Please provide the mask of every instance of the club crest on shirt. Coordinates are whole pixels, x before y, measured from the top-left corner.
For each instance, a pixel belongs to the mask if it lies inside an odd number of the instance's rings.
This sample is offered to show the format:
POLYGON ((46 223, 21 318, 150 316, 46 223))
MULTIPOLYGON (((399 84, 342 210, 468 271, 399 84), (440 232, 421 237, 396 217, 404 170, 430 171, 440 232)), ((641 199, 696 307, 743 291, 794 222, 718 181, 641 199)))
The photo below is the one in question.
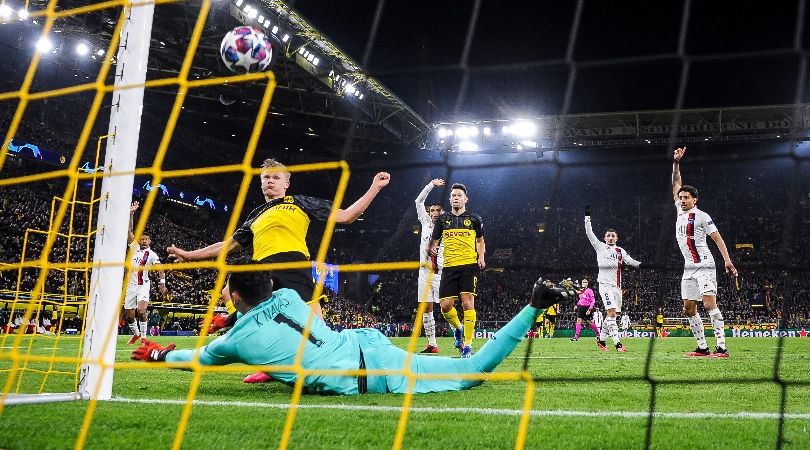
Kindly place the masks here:
POLYGON ((464 226, 470 226, 471 224, 471 222, 469 218, 465 218, 463 222, 464 226))

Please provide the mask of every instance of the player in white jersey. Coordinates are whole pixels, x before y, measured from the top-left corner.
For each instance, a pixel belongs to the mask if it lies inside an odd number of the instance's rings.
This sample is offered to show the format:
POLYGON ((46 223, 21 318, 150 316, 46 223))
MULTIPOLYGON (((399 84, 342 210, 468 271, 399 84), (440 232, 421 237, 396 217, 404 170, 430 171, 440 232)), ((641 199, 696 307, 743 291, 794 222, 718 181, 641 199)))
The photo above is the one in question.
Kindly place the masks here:
POLYGON ((623 249, 616 245, 618 238, 618 233, 612 229, 605 231, 604 242, 599 241, 592 229, 589 207, 585 207, 585 227, 587 236, 596 253, 599 270, 598 281, 599 290, 607 315, 597 340, 597 345, 601 351, 608 351, 605 341, 609 334, 618 352, 623 352, 627 351, 620 341, 617 324, 617 312, 621 312, 622 300, 621 265, 625 264, 635 267, 639 267, 641 263, 633 258, 623 249))
POLYGON ((599 329, 601 330, 603 325, 604 319, 604 317, 600 309, 595 309, 593 312, 592 317, 592 321, 595 326, 599 329))
POLYGON ((437 354, 439 351, 436 340, 436 327, 433 312, 434 303, 440 303, 439 290, 443 253, 441 249, 435 257, 427 254, 425 250, 431 242, 431 237, 436 219, 444 212, 440 203, 432 203, 426 210, 425 201, 432 188, 445 185, 445 180, 437 178, 426 185, 415 200, 417 214, 421 225, 421 240, 419 249, 420 261, 417 296, 419 302, 426 302, 423 318, 423 328, 429 344, 420 352, 426 354, 437 354))
MULTIPOLYGON (((143 336, 148 336, 147 306, 149 301, 149 293, 151 285, 149 277, 149 269, 152 265, 160 263, 158 256, 150 247, 151 241, 150 237, 144 234, 136 241, 133 233, 134 213, 139 207, 139 202, 135 201, 131 204, 129 230, 130 251, 132 267, 132 271, 128 281, 124 302, 125 318, 133 334, 128 344, 133 345, 143 336)), ((159 270, 160 281, 159 288, 163 295, 167 294, 165 271, 159 270)))
POLYGON ((685 262, 681 285, 681 295, 685 312, 698 345, 695 351, 689 352, 687 356, 729 357, 725 342, 724 320, 717 304, 717 284, 715 262, 707 243, 706 236, 711 237, 715 242, 724 260, 725 271, 736 277, 737 271, 731 260, 726 244, 710 216, 696 207, 699 192, 694 187, 682 184, 679 163, 685 152, 686 147, 675 149, 673 157, 672 188, 677 212, 676 231, 675 235, 685 262), (717 342, 715 352, 710 352, 705 337, 703 322, 697 310, 697 302, 702 302, 711 320, 717 342))
POLYGON ((629 316, 626 311, 624 312, 621 318, 620 324, 620 328, 625 331, 629 330, 631 324, 629 316))

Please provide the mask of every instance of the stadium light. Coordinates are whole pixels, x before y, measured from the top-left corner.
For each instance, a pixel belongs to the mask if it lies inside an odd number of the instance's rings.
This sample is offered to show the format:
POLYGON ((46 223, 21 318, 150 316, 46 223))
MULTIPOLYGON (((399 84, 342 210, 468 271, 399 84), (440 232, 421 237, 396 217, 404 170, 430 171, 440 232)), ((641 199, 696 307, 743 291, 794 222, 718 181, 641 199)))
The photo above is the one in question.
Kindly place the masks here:
POLYGON ((282 42, 287 42, 290 38, 291 37, 287 34, 285 34, 282 39, 282 42))
POLYGON ((510 132, 510 127, 508 126, 503 126, 501 131, 503 135, 504 134, 509 134, 510 132))
POLYGON ((359 96, 359 98, 361 101, 364 97, 364 94, 361 93, 359 96))
POLYGON ((18 14, 19 20, 24 20, 28 18, 29 17, 29 13, 26 8, 21 8, 20 10, 19 8, 18 14))
POLYGON ((271 31, 273 34, 277 34, 279 30, 279 27, 277 26, 273 26, 271 30, 271 31))
POLYGON ((243 9, 244 12, 247 13, 252 9, 251 5, 247 4, 246 3, 243 9))
POLYGON ((440 127, 437 132, 438 136, 440 139, 449 136, 448 132, 449 130, 443 127, 440 127))
POLYGON ((265 19, 264 23, 264 27, 267 28, 271 27, 270 26, 270 21, 269 19, 265 19))
POLYGON ((475 151, 479 149, 478 145, 472 142, 466 141, 459 143, 458 146, 459 150, 464 151, 475 151))
POLYGON ((486 137, 487 136, 491 135, 491 128, 489 127, 484 127, 483 129, 483 133, 486 137))
POLYGON ((319 58, 315 57, 317 58, 314 58, 312 62, 314 64, 312 65, 318 66, 319 64, 319 58))
POLYGON ((83 56, 87 55, 89 52, 89 48, 86 43, 80 42, 82 43, 77 44, 75 50, 78 55, 83 56))
POLYGON ((12 8, 5 4, 1 4, 3 5, 0 5, 0 18, 1 18, 5 19, 10 17, 12 13, 12 8))
POLYGON ((235 4, 238 8, 239 7, 243 4, 244 0, 236 0, 235 4))
POLYGON ((354 86, 350 84, 345 87, 345 91, 349 94, 353 94, 355 91, 356 90, 354 86))
POLYGON ((49 39, 45 37, 41 37, 37 42, 36 44, 36 48, 40 53, 44 53, 50 51, 53 47, 53 45, 49 39))
POLYGON ((310 53, 306 56, 306 59, 310 62, 312 62, 314 59, 314 54, 310 53))
POLYGON ((98 56, 103 56, 105 54, 105 50, 103 49, 99 49, 95 54, 98 56))
POLYGON ((306 51, 307 50, 303 47, 302 46, 299 50, 299 54, 303 55, 306 51))
POLYGON ((509 126, 509 133, 517 137, 528 137, 532 136, 536 134, 537 128, 535 124, 531 122, 525 121, 519 121, 509 126))
POLYGON ((259 15, 258 20, 259 24, 260 23, 264 22, 264 18, 265 19, 263 15, 259 15))
POLYGON ((255 9, 251 8, 249 12, 248 13, 248 18, 253 19, 257 17, 258 13, 259 12, 255 9))

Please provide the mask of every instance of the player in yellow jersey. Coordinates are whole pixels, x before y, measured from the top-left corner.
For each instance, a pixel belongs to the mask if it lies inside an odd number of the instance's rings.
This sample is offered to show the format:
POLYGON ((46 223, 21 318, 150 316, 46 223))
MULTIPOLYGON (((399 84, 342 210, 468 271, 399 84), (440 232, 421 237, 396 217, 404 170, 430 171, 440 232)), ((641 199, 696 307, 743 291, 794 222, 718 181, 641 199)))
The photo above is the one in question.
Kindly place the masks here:
MULTIPOLYGON (((214 258, 223 250, 229 252, 252 245, 253 251, 252 259, 264 263, 276 263, 310 261, 310 256, 306 243, 306 237, 311 220, 326 221, 331 211, 332 201, 300 195, 287 195, 291 174, 284 165, 273 159, 263 161, 261 177, 261 190, 266 202, 252 211, 242 226, 227 240, 210 245, 204 248, 188 251, 172 245, 166 251, 179 260, 195 261, 214 258)), ((315 286, 310 267, 300 269, 274 270, 272 274, 273 282, 277 289, 288 288, 295 290, 310 306, 318 317, 323 317, 318 299, 313 298, 315 286)), ((368 208, 375 197, 390 182, 390 174, 381 171, 373 178, 371 186, 366 193, 350 206, 336 211, 335 219, 338 224, 351 224, 368 208)), ((229 298, 228 292, 224 289, 222 297, 229 298)), ((256 382, 246 378, 245 382, 256 382)))
POLYGON ((466 204, 468 200, 466 187, 462 184, 458 183, 452 185, 450 198, 451 210, 439 216, 433 229, 432 240, 428 249, 429 255, 436 255, 440 239, 443 243, 443 265, 439 291, 440 303, 442 314, 455 331, 456 347, 460 350, 462 358, 469 358, 472 354, 472 343, 477 318, 474 304, 477 286, 477 277, 479 270, 485 268, 485 245, 482 220, 479 215, 466 211, 466 204), (464 324, 463 328, 456 312, 455 301, 460 298, 464 314, 464 324))
POLYGON ((559 306, 558 304, 554 304, 547 308, 544 315, 544 329, 546 337, 553 338, 556 326, 557 316, 557 309, 559 306))

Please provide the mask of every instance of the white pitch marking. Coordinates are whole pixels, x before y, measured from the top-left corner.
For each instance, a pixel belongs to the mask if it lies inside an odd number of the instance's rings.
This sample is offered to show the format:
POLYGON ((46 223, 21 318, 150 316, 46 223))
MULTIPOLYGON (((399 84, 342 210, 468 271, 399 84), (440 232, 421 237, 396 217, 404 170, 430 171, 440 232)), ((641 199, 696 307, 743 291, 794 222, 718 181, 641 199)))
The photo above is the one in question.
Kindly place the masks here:
MULTIPOLYGON (((675 419, 732 419, 775 420, 779 418, 779 413, 755 412, 721 413, 703 412, 653 412, 654 418, 675 419)), ((564 410, 531 410, 530 414, 534 416, 557 417, 587 417, 604 418, 609 417, 632 418, 647 418, 649 413, 640 411, 586 411, 564 410)), ((523 410, 511 409, 479 408, 444 408, 414 407, 409 410, 415 413, 470 414, 512 416, 519 416, 523 414, 523 410)), ((321 404, 319 405, 297 405, 301 409, 313 409, 381 412, 401 412, 402 408, 398 406, 381 406, 337 404, 333 405, 321 404)), ((235 401, 221 401, 193 400, 194 405, 211 406, 222 406, 268 408, 285 410, 290 408, 291 404, 235 401)), ((135 399, 119 397, 113 397, 110 402, 179 405, 185 405, 187 400, 151 399, 135 399)), ((787 413, 783 416, 788 419, 810 420, 810 413, 787 413)))

